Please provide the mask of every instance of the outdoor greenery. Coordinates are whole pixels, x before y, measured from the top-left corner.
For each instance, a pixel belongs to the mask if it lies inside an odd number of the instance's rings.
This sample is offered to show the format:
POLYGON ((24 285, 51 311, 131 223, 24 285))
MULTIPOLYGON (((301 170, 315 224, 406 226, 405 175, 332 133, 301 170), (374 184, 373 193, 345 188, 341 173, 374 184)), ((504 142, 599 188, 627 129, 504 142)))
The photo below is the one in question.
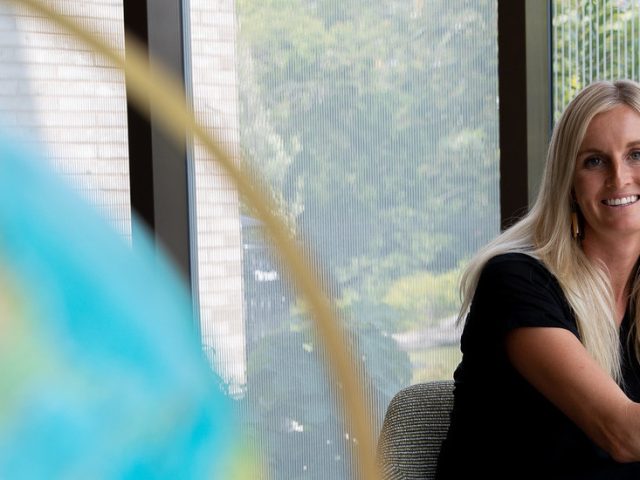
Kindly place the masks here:
POLYGON ((284 0, 238 0, 242 143, 246 158, 253 159, 272 186, 285 214, 291 220, 297 234, 308 241, 343 302, 380 301, 398 279, 426 271, 440 274, 453 269, 498 232, 497 179, 497 55, 494 1, 394 1, 388 2, 284 0))
POLYGON ((639 79, 640 71, 640 46, 638 39, 640 32, 640 6, 638 2, 625 0, 580 0, 576 1, 554 0, 553 5, 554 54, 553 59, 555 107, 555 118, 559 116, 566 105, 580 89, 593 81, 620 78, 639 79))
MULTIPOLYGON (((342 415, 337 394, 341 387, 333 381, 326 371, 323 351, 304 316, 300 316, 284 329, 274 332, 258 344, 249 357, 247 393, 243 399, 247 425, 254 441, 263 447, 270 478, 278 478, 295 480, 304 478, 333 479, 353 478, 351 460, 358 443, 342 415)), ((374 415, 372 422, 381 422, 388 399, 411 380, 408 356, 398 361, 397 347, 390 337, 382 335, 372 326, 348 323, 347 328, 359 370, 373 373, 368 380, 369 393, 374 402, 370 407, 374 415)), ((381 425, 377 424, 374 429, 378 431, 381 425)))
POLYGON ((460 270, 453 269, 441 274, 435 274, 428 271, 423 271, 408 276, 404 276, 392 283, 383 299, 385 304, 395 309, 397 331, 409 329, 421 324, 434 324, 439 320, 455 314, 459 307, 459 292, 460 270))
MULTIPOLYGON (((423 360, 401 348, 392 335, 417 333, 455 315, 459 305, 457 283, 462 264, 498 231, 497 21, 495 0, 436 0, 237 0, 241 142, 245 159, 254 163, 271 187, 276 200, 293 233, 303 240, 335 299, 372 397, 375 420, 379 422, 392 395, 415 379, 412 363, 422 372, 449 377, 456 361, 456 344, 441 346, 437 359, 449 358, 448 368, 435 359, 432 369, 423 360)), ((269 323, 278 326, 249 348, 247 389, 244 398, 251 433, 259 444, 266 445, 267 462, 274 478, 349 478, 350 452, 354 447, 333 395, 340 387, 328 380, 311 324, 293 303, 289 314, 269 323)))

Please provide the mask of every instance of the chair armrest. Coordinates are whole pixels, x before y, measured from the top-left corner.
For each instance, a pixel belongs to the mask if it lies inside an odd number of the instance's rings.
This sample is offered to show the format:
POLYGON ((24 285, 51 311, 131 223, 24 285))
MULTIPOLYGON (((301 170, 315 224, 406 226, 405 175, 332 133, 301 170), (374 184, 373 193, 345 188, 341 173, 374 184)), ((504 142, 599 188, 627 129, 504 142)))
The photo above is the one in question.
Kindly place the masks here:
POLYGON ((377 450, 377 457, 384 480, 428 480, 434 478, 441 445, 447 434, 453 402, 453 381, 435 381, 413 385, 405 388, 395 395, 388 406, 379 438, 377 450))

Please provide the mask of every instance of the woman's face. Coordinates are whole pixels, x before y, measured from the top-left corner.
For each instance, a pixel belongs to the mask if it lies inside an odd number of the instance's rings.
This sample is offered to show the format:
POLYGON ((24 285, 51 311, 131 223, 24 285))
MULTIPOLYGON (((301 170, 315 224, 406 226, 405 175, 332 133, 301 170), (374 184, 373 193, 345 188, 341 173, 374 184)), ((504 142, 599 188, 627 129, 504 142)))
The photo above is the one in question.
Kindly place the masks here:
POLYGON ((640 236, 640 115, 627 105, 620 105, 608 111, 596 115, 590 123, 578 152, 574 177, 574 191, 575 199, 585 219, 585 237, 593 241, 616 242, 627 236, 640 236))

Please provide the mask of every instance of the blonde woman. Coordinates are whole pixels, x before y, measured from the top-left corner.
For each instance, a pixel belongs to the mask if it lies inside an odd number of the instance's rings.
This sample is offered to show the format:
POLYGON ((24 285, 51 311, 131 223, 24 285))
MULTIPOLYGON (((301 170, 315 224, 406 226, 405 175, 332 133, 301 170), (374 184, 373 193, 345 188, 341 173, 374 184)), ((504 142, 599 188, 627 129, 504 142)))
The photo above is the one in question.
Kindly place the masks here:
POLYGON ((640 84, 626 81, 594 83, 582 90, 568 106, 553 131, 541 191, 529 214, 481 251, 471 263, 462 281, 464 301, 461 318, 466 317, 461 344, 463 358, 455 373, 455 400, 450 429, 440 455, 438 479, 457 479, 486 474, 491 478, 588 479, 640 478, 640 328, 640 279, 637 271, 640 254, 640 84))

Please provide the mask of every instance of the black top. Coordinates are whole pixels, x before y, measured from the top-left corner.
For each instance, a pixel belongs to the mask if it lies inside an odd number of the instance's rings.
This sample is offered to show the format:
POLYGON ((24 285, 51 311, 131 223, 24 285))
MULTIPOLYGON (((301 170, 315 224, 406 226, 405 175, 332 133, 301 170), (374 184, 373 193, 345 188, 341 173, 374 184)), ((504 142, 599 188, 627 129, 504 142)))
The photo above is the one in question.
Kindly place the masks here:
MULTIPOLYGON (((507 332, 518 327, 553 327, 567 329, 579 338, 575 319, 558 282, 540 261, 523 254, 504 254, 491 259, 482 271, 464 328, 461 341, 462 360, 455 372, 454 404, 449 432, 440 455, 437 479, 483 478, 485 474, 492 478, 588 479, 603 478, 609 479, 640 478, 640 463, 619 464, 592 442, 577 426, 526 381, 512 366, 506 354, 504 339, 507 332)), ((640 369, 632 341, 628 341, 631 319, 627 312, 620 328, 625 393, 634 401, 640 400, 640 369)))

